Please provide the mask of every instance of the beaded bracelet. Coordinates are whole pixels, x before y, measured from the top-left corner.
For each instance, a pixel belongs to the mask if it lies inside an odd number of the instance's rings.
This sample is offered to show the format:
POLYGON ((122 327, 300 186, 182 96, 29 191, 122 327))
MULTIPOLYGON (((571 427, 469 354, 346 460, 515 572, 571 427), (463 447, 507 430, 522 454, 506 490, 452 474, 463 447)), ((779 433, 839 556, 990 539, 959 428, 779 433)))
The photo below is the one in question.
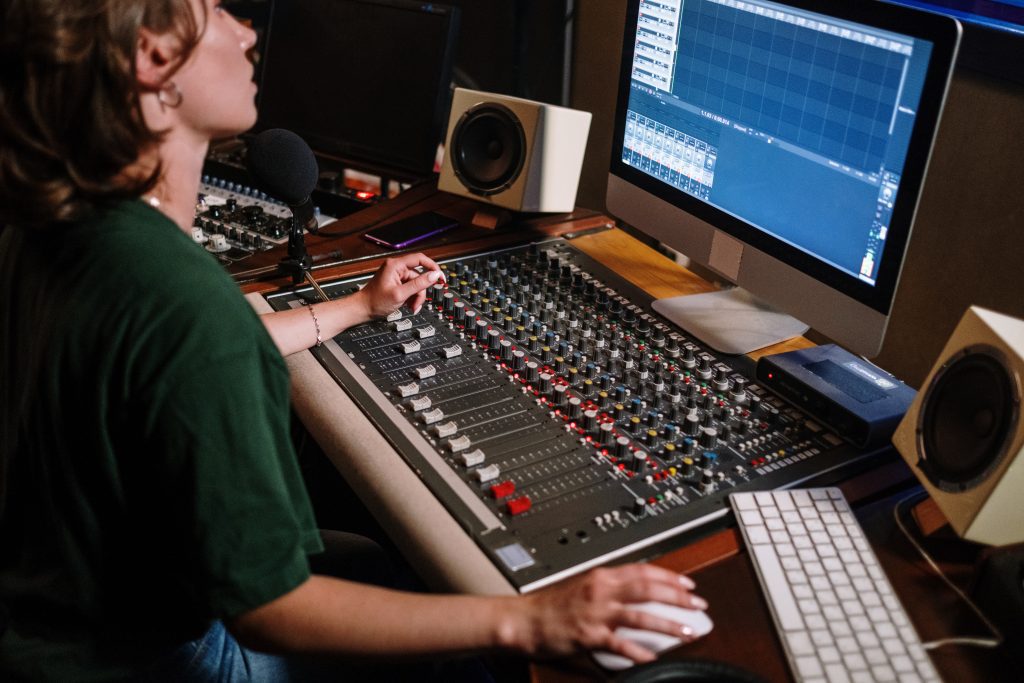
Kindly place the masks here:
POLYGON ((314 323, 316 335, 316 346, 319 347, 323 345, 320 326, 312 304, 307 304, 307 307, 310 313, 314 323))

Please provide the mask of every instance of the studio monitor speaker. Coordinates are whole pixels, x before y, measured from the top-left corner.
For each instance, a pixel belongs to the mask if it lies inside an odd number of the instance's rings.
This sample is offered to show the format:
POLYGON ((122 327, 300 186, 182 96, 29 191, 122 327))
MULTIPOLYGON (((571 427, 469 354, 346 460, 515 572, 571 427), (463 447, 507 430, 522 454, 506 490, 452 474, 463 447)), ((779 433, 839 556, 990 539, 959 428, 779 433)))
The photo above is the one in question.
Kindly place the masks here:
POLYGON ((480 201, 500 208, 528 212, 571 212, 574 207, 591 118, 589 113, 514 97, 458 88, 454 93, 439 184, 440 190, 480 201))
POLYGON ((1024 373, 1024 321, 977 307, 971 307, 960 321, 895 434, 894 444, 958 534, 976 542, 1000 545, 1024 541, 1024 426, 1021 419, 1021 390, 1024 373))

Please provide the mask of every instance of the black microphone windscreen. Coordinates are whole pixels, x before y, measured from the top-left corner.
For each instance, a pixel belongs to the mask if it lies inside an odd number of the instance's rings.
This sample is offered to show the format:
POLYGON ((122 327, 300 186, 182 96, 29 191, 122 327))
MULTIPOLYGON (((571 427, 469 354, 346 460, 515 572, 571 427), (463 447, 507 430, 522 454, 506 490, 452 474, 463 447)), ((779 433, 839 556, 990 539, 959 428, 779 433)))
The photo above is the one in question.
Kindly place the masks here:
POLYGON ((289 205, 296 205, 309 198, 316 185, 319 174, 318 164, 310 147, 300 136, 288 130, 277 128, 263 131, 254 137, 248 144, 247 165, 255 180, 266 193, 289 205))

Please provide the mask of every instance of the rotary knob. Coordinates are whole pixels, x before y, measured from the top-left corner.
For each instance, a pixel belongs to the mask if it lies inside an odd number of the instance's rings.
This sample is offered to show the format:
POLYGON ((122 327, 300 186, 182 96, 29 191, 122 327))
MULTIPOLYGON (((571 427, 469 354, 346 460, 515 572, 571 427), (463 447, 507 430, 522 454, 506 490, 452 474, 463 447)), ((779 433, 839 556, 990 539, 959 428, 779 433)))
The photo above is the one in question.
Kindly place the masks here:
POLYGON ((716 428, 712 427, 704 427, 700 436, 700 446, 706 449, 714 449, 718 444, 718 432, 716 428))

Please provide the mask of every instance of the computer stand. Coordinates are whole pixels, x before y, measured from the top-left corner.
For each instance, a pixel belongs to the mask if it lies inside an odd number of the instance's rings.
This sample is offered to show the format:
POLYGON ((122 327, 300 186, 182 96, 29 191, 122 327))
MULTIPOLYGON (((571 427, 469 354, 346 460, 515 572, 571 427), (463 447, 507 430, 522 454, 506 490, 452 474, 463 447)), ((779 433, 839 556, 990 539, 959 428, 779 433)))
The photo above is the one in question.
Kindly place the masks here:
POLYGON ((734 288, 701 294, 680 296, 655 300, 651 306, 654 310, 696 337, 715 350, 727 354, 743 354, 802 335, 809 329, 807 325, 792 317, 774 310, 742 288, 734 288))

